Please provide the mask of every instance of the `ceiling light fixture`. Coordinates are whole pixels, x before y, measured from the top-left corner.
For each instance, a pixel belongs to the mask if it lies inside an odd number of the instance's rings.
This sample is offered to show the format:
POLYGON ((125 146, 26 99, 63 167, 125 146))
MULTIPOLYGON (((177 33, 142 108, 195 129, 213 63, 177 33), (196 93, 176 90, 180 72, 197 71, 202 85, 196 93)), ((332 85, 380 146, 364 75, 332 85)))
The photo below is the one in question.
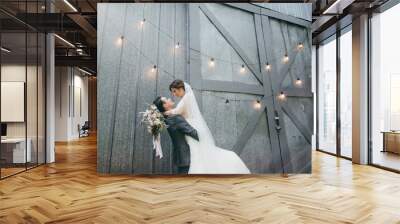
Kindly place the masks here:
POLYGON ((1 47, 1 51, 3 51, 7 53, 10 53, 12 51, 4 47, 1 47))
POLYGON ((56 34, 53 35, 63 42, 73 48, 75 48, 75 45, 68 41, 62 37, 56 34))
POLYGON ((354 0, 337 0, 327 8, 322 14, 326 15, 329 14, 342 14, 344 9, 346 8, 354 2, 354 0))
POLYGON ((78 12, 78 10, 67 0, 63 0, 65 4, 67 4, 74 12, 78 12))
POLYGON ((90 76, 94 75, 93 74, 85 70, 78 67, 78 70, 90 76))

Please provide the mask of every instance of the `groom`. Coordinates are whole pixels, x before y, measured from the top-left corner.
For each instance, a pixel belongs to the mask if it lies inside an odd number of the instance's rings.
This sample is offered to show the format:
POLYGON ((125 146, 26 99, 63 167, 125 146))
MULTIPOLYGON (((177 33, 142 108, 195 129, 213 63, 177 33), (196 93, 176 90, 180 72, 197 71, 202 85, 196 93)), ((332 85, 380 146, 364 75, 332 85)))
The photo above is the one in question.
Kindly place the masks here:
MULTIPOLYGON (((190 148, 187 142, 186 143, 185 134, 197 140, 199 140, 197 132, 193 127, 189 125, 185 119, 180 115, 169 115, 165 117, 165 122, 168 126, 167 129, 171 138, 173 145, 173 159, 175 164, 178 168, 178 174, 187 174, 189 170, 190 164, 190 148)), ((173 101, 164 97, 158 96, 153 102, 153 103, 161 113, 173 109, 174 105, 173 101)))

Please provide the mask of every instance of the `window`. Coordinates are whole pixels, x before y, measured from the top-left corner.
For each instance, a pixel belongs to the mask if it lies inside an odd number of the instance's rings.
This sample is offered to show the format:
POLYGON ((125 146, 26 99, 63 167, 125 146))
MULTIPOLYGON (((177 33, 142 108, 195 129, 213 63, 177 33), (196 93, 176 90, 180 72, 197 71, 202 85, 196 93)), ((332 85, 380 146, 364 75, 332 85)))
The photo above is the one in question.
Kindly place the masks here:
POLYGON ((393 28, 398 26, 398 21, 400 21, 400 5, 397 5, 384 12, 373 16, 371 20, 371 38, 372 42, 371 55, 372 65, 371 78, 370 119, 371 123, 370 128, 372 144, 371 157, 371 162, 376 165, 386 167, 391 169, 400 170, 400 99, 400 68, 398 58, 398 52, 400 52, 400 32, 393 28))
POLYGON ((324 151, 332 153, 336 153, 336 91, 336 53, 336 37, 334 36, 319 46, 318 51, 318 114, 318 149, 324 151))
POLYGON ((340 154, 345 157, 352 158, 352 37, 351 26, 341 32, 340 41, 340 145, 340 154))

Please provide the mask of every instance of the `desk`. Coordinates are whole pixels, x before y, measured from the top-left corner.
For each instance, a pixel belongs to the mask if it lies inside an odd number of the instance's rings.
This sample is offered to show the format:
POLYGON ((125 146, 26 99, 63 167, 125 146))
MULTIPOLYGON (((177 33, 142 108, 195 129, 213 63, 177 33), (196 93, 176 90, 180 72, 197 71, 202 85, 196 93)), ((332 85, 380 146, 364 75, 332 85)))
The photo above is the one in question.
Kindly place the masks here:
POLYGON ((383 151, 381 152, 390 152, 398 154, 400 154, 400 132, 395 132, 390 131, 386 132, 382 132, 383 134, 383 151))
POLYGON ((2 149, 2 156, 6 161, 6 163, 20 163, 31 162, 31 140, 29 137, 26 142, 28 143, 25 152, 25 138, 7 138, 5 139, 1 139, 2 149))

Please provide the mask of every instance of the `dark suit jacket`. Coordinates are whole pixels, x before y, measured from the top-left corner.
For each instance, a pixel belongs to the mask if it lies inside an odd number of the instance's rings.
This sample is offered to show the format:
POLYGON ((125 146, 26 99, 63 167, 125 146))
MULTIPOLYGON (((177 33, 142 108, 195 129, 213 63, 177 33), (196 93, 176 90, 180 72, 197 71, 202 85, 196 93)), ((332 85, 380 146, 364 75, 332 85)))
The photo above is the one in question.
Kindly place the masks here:
POLYGON ((179 167, 190 166, 190 148, 185 139, 185 134, 197 140, 199 140, 197 132, 193 127, 189 125, 185 119, 180 115, 176 115, 174 116, 170 116, 166 117, 165 122, 168 126, 167 129, 172 140, 173 148, 173 157, 175 165, 179 167))

